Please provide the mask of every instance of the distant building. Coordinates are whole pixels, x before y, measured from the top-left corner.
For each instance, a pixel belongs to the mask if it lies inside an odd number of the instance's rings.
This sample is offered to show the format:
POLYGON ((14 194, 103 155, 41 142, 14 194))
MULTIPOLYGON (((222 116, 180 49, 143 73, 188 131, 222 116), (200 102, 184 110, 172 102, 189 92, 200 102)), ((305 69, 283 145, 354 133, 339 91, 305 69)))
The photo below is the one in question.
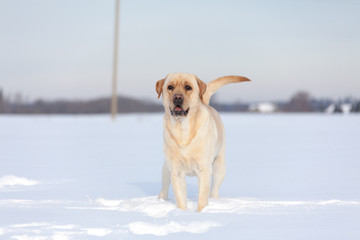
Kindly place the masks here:
POLYGON ((348 103, 344 104, 342 104, 341 107, 343 113, 346 114, 350 113, 352 109, 352 104, 348 103))
POLYGON ((336 104, 334 103, 332 104, 326 108, 325 112, 329 114, 337 113, 341 113, 348 114, 352 111, 352 104, 350 103, 336 104))
POLYGON ((268 113, 272 113, 276 111, 277 109, 276 105, 272 103, 264 102, 263 103, 259 103, 251 105, 250 104, 249 110, 253 112, 268 113))

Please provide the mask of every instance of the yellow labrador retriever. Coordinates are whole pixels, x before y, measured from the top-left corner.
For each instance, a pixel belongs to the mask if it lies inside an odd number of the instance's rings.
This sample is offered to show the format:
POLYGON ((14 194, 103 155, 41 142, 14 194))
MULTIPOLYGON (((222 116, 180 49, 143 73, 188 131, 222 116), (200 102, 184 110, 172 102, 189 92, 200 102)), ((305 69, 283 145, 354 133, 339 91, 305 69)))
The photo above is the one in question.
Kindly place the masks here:
POLYGON ((229 76, 221 77, 212 81, 207 84, 200 80, 196 75, 183 73, 174 73, 167 75, 166 79, 159 80, 156 84, 156 90, 158 98, 162 95, 163 103, 165 110, 164 121, 163 125, 164 129, 164 147, 165 161, 162 172, 162 188, 159 197, 167 200, 170 183, 171 183, 175 194, 177 207, 185 210, 187 207, 187 198, 185 176, 198 176, 199 189, 198 206, 197 211, 201 211, 204 207, 208 205, 208 199, 210 194, 211 176, 212 178, 212 184, 211 197, 218 198, 218 192, 225 175, 225 143, 224 128, 219 115, 216 110, 209 105, 210 98, 214 92, 224 85, 230 83, 242 82, 251 80, 244 77, 236 76, 229 76))

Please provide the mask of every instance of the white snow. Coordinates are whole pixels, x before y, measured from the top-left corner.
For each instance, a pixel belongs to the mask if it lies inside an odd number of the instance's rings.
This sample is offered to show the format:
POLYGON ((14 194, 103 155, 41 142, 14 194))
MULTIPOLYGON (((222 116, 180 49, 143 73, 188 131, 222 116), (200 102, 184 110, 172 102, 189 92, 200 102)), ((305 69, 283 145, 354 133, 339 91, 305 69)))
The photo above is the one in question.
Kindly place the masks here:
POLYGON ((21 235, 18 235, 10 237, 17 240, 46 240, 49 239, 45 236, 37 236, 21 235))
POLYGON ((19 177, 11 175, 6 175, 1 177, 0 178, 0 188, 2 188, 8 186, 31 186, 39 184, 39 182, 34 180, 30 180, 23 177, 19 177))
POLYGON ((16 224, 11 225, 11 228, 25 228, 40 227, 49 226, 52 224, 45 222, 30 222, 32 223, 16 224))
POLYGON ((96 202, 106 207, 117 207, 122 203, 123 203, 124 200, 109 200, 102 198, 100 198, 96 200, 96 202))
POLYGON ((89 235, 100 237, 106 236, 107 235, 111 233, 112 231, 112 230, 104 228, 84 228, 85 232, 89 235))
POLYGON ((53 240, 70 240, 70 236, 69 236, 65 233, 61 233, 57 232, 50 238, 53 240))
POLYGON ((129 224, 128 227, 131 232, 135 234, 142 235, 148 234, 158 236, 163 236, 167 235, 171 233, 185 232, 196 233, 203 233, 207 231, 212 227, 217 227, 221 225, 221 224, 214 222, 210 221, 198 222, 192 222, 183 224, 176 222, 172 221, 165 224, 158 224, 143 222, 134 222, 129 224))
POLYGON ((67 225, 52 225, 51 228, 56 229, 66 230, 70 230, 78 228, 80 226, 74 225, 70 225, 71 224, 67 225))
MULTIPOLYGON (((224 214, 274 214, 307 211, 310 209, 322 208, 327 206, 332 207, 341 206, 356 207, 360 207, 360 201, 347 201, 334 199, 315 201, 267 201, 258 199, 240 198, 222 198, 218 199, 209 199, 209 205, 202 211, 205 213, 215 214, 219 213, 224 214)), ((127 212, 140 213, 153 218, 163 218, 181 213, 181 211, 176 208, 176 204, 173 200, 167 201, 162 200, 155 196, 141 198, 110 200, 101 198, 96 200, 95 204, 87 203, 87 206, 77 207, 68 207, 69 209, 90 210, 101 210, 127 212)), ((197 204, 194 200, 188 198, 188 212, 195 212, 197 204)))
POLYGON ((227 174, 221 189, 219 199, 210 199, 209 204, 201 213, 196 213, 198 192, 196 178, 187 178, 188 200, 188 211, 177 210, 172 189, 168 201, 158 199, 163 159, 162 144, 162 114, 131 114, 121 116, 113 123, 108 116, 0 116, 0 239, 39 240, 46 239, 59 240, 94 239, 157 239, 162 236, 174 239, 234 239, 293 239, 341 239, 354 240, 360 239, 360 164, 359 157, 360 115, 343 115, 292 114, 288 115, 222 114, 227 136, 227 174))
POLYGON ((168 201, 159 200, 157 196, 149 196, 151 197, 137 198, 131 199, 113 200, 97 199, 96 203, 97 202, 101 204, 105 207, 109 206, 110 202, 110 206, 109 210, 114 210, 126 212, 137 212, 142 213, 148 216, 156 218, 160 218, 166 216, 171 211, 176 210, 176 206, 172 203, 168 201), (113 204, 116 202, 120 203, 115 206, 113 204))

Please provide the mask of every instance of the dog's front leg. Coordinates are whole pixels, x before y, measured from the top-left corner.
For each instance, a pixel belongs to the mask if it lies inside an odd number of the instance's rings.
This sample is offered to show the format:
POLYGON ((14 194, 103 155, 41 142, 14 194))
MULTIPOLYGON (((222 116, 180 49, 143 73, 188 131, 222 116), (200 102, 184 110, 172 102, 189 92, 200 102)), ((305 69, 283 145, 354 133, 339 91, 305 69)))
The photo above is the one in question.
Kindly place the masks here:
POLYGON ((185 174, 179 171, 172 171, 171 174, 171 179, 172 185, 176 199, 177 207, 181 209, 186 210, 187 208, 187 200, 185 174))
POLYGON ((167 166, 166 167, 166 163, 163 164, 162 173, 162 189, 159 195, 159 198, 162 199, 166 200, 168 199, 168 195, 171 178, 170 180, 170 172, 167 166))
POLYGON ((210 169, 203 169, 198 173, 198 177, 199 193, 198 206, 197 211, 200 212, 204 207, 208 205, 208 201, 210 193, 210 185, 211 173, 210 169))

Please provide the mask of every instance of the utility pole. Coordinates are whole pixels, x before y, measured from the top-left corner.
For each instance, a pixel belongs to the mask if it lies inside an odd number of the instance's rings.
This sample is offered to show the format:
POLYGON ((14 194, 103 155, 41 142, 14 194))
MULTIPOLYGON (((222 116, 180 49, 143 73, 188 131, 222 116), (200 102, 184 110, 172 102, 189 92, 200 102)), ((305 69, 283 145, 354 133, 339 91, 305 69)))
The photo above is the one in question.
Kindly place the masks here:
POLYGON ((112 91, 111 108, 111 112, 112 120, 116 120, 117 110, 117 78, 118 58, 118 45, 119 25, 119 16, 120 0, 114 0, 116 1, 115 6, 115 17, 114 46, 113 65, 113 74, 112 91))
POLYGON ((5 102, 3 98, 3 93, 1 87, 0 90, 0 114, 3 113, 5 113, 5 109, 4 111, 5 107, 5 102))

